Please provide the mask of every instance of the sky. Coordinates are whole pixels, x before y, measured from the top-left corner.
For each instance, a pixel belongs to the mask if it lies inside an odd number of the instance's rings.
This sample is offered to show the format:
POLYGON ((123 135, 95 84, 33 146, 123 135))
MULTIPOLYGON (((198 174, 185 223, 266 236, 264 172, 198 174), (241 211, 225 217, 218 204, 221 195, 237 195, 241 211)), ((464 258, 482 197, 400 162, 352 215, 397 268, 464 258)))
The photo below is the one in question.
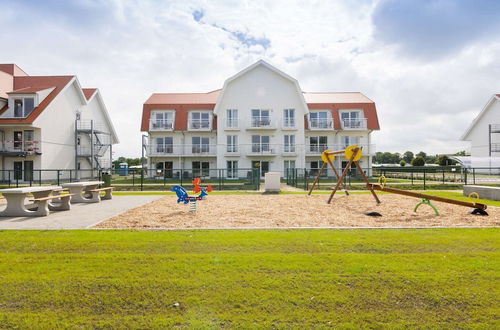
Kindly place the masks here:
POLYGON ((2 23, 0 34, 0 63, 15 63, 31 75, 77 75, 82 87, 99 87, 121 142, 114 149, 114 157, 139 157, 141 152, 140 121, 143 103, 153 92, 208 92, 222 87, 225 80, 261 58, 297 79, 303 91, 362 92, 376 103, 381 129, 371 135, 378 151, 403 152, 451 153, 470 148, 468 142, 460 141, 460 137, 493 94, 500 93, 500 0, 285 0, 171 1, 149 0, 122 1, 118 0, 0 0, 2 23))

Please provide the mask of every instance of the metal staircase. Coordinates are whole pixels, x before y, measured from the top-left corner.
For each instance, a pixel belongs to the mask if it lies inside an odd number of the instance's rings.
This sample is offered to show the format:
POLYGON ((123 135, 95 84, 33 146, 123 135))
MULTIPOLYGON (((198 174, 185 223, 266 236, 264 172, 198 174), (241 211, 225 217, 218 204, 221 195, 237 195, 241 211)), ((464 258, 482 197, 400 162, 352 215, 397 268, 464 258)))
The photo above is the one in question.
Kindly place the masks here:
POLYGON ((94 169, 99 172, 110 169, 112 164, 111 160, 112 148, 111 133, 107 132, 105 126, 92 120, 85 120, 77 119, 75 123, 75 160, 77 164, 80 159, 85 159, 90 164, 92 171, 92 176, 94 176, 94 169))

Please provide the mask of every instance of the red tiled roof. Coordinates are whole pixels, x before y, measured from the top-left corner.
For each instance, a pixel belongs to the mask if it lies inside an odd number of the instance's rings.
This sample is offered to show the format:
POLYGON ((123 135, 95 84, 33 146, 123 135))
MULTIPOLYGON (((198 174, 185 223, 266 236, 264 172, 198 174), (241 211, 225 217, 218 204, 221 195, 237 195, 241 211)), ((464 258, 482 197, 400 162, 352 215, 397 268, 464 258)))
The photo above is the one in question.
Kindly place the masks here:
POLYGON ((146 104, 215 104, 221 89, 206 93, 155 93, 151 95, 145 103, 146 104))
POLYGON ((7 73, 10 75, 15 76, 27 76, 27 73, 25 72, 19 67, 15 64, 0 64, 0 71, 7 73))
MULTIPOLYGON (((14 90, 18 90, 28 88, 46 88, 46 86, 53 86, 54 90, 50 92, 48 96, 25 118, 0 118, 0 124, 31 124, 62 90, 75 76, 19 76, 14 78, 14 90)), ((6 109, 5 107, 0 113, 3 113, 6 109)))
POLYGON ((52 88, 54 88, 54 86, 40 86, 38 87, 27 87, 15 90, 11 92, 7 92, 7 94, 20 94, 31 93, 35 93, 44 90, 52 88))
POLYGON ((357 92, 303 92, 304 97, 307 104, 314 103, 323 103, 327 104, 336 103, 372 103, 374 102, 361 93, 357 92))
POLYGON ((87 101, 88 101, 97 90, 97 88, 82 88, 82 90, 84 94, 87 101))

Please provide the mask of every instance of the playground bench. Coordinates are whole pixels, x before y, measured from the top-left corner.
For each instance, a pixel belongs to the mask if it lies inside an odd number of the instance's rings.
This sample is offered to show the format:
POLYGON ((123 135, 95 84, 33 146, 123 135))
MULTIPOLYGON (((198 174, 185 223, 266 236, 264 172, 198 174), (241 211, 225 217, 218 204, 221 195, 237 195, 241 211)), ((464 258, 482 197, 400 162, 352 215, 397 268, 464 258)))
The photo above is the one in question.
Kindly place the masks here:
POLYGON ((29 200, 37 205, 43 202, 49 201, 55 199, 61 200, 59 205, 49 204, 49 209, 54 210, 61 211, 66 210, 70 210, 70 198, 75 195, 71 194, 66 194, 62 195, 53 195, 45 197, 41 197, 32 199, 29 200))
POLYGON ((114 188, 112 187, 106 187, 104 188, 94 189, 87 191, 91 193, 92 193, 92 199, 98 198, 99 197, 103 200, 113 199, 112 198, 112 192, 114 188), (105 192, 105 194, 104 196, 100 196, 100 192, 105 192))

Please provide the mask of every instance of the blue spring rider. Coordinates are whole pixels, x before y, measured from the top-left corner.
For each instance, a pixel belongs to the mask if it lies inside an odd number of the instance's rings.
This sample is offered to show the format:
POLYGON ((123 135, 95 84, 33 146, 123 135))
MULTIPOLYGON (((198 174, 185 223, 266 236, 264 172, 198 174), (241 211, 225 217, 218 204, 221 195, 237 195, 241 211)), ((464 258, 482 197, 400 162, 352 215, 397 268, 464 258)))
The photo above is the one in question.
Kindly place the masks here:
MULTIPOLYGON (((185 204, 190 204, 190 208, 189 211, 196 211, 196 202, 205 198, 208 194, 205 188, 198 187, 201 180, 198 178, 192 181, 195 186, 195 192, 199 191, 201 193, 196 196, 189 196, 185 188, 179 185, 173 186, 171 189, 171 191, 175 192, 178 198, 177 203, 183 202, 185 204)), ((211 190, 209 186, 209 191, 211 190)))

